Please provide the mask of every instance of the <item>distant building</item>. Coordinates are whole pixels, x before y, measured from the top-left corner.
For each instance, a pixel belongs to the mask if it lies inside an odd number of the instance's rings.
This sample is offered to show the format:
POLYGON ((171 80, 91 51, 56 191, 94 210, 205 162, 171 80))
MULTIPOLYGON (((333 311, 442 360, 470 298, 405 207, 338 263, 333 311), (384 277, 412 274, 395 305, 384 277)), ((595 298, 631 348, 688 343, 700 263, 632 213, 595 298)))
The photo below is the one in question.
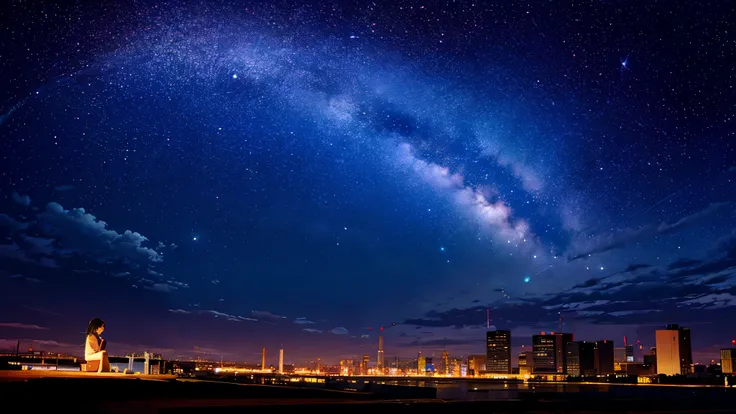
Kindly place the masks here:
POLYGON ((736 348, 731 348, 727 349, 720 349, 721 367, 721 372, 724 374, 732 374, 736 373, 736 366, 735 362, 736 358, 736 348))
POLYGON ((660 330, 656 330, 656 340, 657 374, 674 375, 686 375, 690 373, 692 362, 691 333, 689 328, 680 327, 676 324, 670 324, 664 329, 660 330))
POLYGON ((625 364, 634 362, 634 345, 626 345, 623 347, 618 347, 614 348, 614 371, 618 372, 622 370, 622 364, 625 364))
POLYGON ((567 345, 567 374, 574 377, 588 377, 597 375, 595 360, 596 356, 596 342, 580 341, 577 342, 569 342, 567 345))
POLYGON ((543 332, 539 335, 533 335, 532 339, 533 345, 533 374, 565 374, 566 370, 566 358, 567 356, 566 347, 568 343, 573 342, 573 335, 568 333, 552 333, 548 334, 543 332))
POLYGON ((487 338, 486 349, 487 360, 486 365, 486 371, 492 373, 498 373, 511 374, 511 332, 508 330, 496 330, 494 331, 488 331, 486 337, 487 338))
POLYGON ((612 340, 595 341, 595 371, 597 375, 605 375, 614 373, 614 344, 612 340))
POLYGON ((532 370, 533 364, 532 366, 531 356, 529 352, 523 352, 518 355, 518 366, 520 375, 532 375, 532 370))
POLYGON ((468 370, 467 374, 470 376, 478 375, 481 371, 486 371, 486 367, 487 355, 470 355, 468 358, 468 370))
POLYGON ((426 358, 421 354, 423 353, 419 352, 417 360, 417 374, 422 375, 426 373, 426 363, 427 365, 426 358))

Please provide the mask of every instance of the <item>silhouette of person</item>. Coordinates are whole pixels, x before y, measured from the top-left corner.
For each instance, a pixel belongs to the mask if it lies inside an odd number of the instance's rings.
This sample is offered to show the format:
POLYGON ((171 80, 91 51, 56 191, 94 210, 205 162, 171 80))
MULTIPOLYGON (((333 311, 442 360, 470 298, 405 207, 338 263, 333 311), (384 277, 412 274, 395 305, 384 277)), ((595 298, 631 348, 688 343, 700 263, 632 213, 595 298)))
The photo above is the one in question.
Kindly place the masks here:
POLYGON ((99 318, 93 318, 90 322, 86 331, 85 353, 86 371, 91 372, 110 372, 110 364, 106 348, 107 342, 100 336, 105 328, 105 322, 99 318))

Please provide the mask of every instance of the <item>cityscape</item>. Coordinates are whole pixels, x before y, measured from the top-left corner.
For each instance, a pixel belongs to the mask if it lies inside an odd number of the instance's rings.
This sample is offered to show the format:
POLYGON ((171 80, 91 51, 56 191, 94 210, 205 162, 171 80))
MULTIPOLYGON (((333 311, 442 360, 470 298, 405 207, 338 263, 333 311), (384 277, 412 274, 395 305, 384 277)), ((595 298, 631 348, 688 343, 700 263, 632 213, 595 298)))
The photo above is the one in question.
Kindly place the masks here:
MULTIPOLYGON (((112 367, 115 372, 128 370, 146 374, 205 375, 266 374, 301 376, 481 378, 497 380, 553 381, 632 382, 642 384, 658 383, 667 377, 679 378, 677 384, 702 383, 702 379, 717 379, 727 386, 736 386, 736 339, 728 346, 720 350, 720 358, 707 365, 693 363, 690 328, 670 324, 656 330, 656 345, 647 349, 640 343, 629 344, 626 337, 618 345, 611 338, 594 341, 575 341, 573 333, 545 332, 532 336, 532 348, 518 353, 513 352, 511 344, 512 331, 492 328, 489 323, 485 338, 485 353, 458 357, 443 351, 440 356, 419 354, 414 358, 385 358, 383 335, 379 335, 376 356, 365 355, 360 359, 343 359, 337 365, 323 364, 320 358, 301 364, 286 363, 285 352, 289 347, 278 349, 278 365, 267 364, 267 348, 262 348, 260 362, 211 361, 196 355, 192 360, 165 361, 164 356, 147 352, 114 358, 112 367)), ((1 356, 6 369, 83 371, 83 356, 64 355, 50 351, 20 350, 20 340, 15 350, 6 351, 1 356)))
POLYGON ((671 1, 274 0, 76 1, 4 1, 0 27, 0 386, 5 396, 43 395, 32 409, 60 411, 68 406, 98 412, 168 413, 228 408, 304 410, 304 406, 349 411, 422 412, 437 408, 491 412, 712 412, 736 406, 736 83, 736 4, 733 0, 671 1))

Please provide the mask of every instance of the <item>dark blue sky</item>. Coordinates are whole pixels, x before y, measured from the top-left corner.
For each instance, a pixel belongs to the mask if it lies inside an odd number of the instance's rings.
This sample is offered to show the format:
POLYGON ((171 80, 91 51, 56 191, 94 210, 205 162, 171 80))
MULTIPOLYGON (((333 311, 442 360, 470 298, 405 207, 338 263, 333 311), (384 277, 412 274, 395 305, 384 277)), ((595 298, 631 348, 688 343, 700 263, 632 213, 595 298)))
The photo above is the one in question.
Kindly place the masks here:
POLYGON ((265 345, 273 358, 282 342, 289 362, 376 354, 375 327, 396 322, 386 333, 387 357, 449 351, 460 356, 483 351, 486 308, 490 308, 494 326, 513 329, 515 351, 535 332, 563 329, 583 339, 636 339, 652 347, 655 326, 676 322, 692 328, 697 361, 706 362, 736 335, 725 328, 736 315, 736 164, 735 15, 732 1, 704 4, 618 1, 569 6, 546 2, 494 6, 459 2, 216 2, 102 6, 87 1, 68 6, 17 3, 0 10, 0 191, 0 316, 0 346, 21 342, 75 353, 87 321, 96 315, 108 321, 107 339, 121 352, 145 348, 185 357, 200 351, 214 358, 255 360, 265 345))

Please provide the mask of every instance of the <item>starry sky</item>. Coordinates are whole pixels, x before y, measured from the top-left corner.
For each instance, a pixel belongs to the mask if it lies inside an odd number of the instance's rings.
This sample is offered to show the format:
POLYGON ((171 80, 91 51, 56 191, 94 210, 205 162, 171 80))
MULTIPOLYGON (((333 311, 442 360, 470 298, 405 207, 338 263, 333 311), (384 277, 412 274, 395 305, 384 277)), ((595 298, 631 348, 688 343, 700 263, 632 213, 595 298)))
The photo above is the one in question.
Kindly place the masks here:
POLYGON ((539 331, 574 331, 578 339, 638 340, 648 350, 657 327, 675 322, 692 328, 695 361, 708 362, 736 336, 726 328, 736 315, 736 35, 734 2, 650 1, 528 2, 412 1, 132 1, 118 7, 84 0, 62 6, 47 2, 12 2, 0 11, 0 347, 33 344, 34 348, 79 353, 86 323, 95 316, 106 320, 111 353, 157 350, 168 356, 257 361, 264 346, 273 364, 283 343, 287 363, 320 359, 329 362, 376 353, 378 327, 386 325, 386 359, 447 351, 456 356, 483 352, 487 310, 495 327, 512 330, 514 354, 539 331))

